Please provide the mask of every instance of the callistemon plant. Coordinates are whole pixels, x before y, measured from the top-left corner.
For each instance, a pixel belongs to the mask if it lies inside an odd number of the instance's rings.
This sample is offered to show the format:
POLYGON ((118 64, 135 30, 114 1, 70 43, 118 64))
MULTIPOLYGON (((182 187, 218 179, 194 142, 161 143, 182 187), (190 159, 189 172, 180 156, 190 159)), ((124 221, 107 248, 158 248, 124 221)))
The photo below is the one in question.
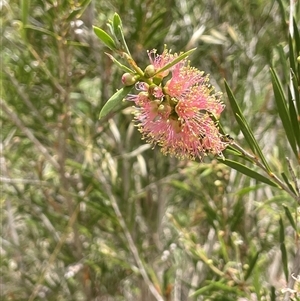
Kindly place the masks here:
MULTIPOLYGON (((136 65, 126 46, 122 48, 128 51, 120 51, 113 40, 108 40, 111 42, 108 46, 122 55, 128 62, 131 68, 127 68, 110 55, 109 55, 125 72, 122 77, 122 83, 127 87, 135 87, 137 94, 126 94, 124 99, 135 102, 135 120, 138 128, 147 143, 160 146, 162 152, 182 159, 186 158, 191 159, 200 158, 209 153, 220 156, 228 144, 220 133, 216 122, 224 108, 224 104, 220 100, 222 94, 216 92, 209 82, 209 77, 196 68, 191 67, 187 57, 194 49, 185 53, 175 54, 165 48, 162 54, 157 54, 156 50, 148 51, 150 64, 143 70, 136 65)), ((121 99, 113 97, 107 103, 100 113, 101 117, 108 113, 107 105, 110 111, 114 107, 110 102, 116 103, 121 99)), ((104 32, 97 27, 96 34, 103 36, 104 32)), ((125 93, 118 91, 117 95, 123 98, 125 93)), ((111 28, 115 35, 115 27, 113 22, 111 28)))

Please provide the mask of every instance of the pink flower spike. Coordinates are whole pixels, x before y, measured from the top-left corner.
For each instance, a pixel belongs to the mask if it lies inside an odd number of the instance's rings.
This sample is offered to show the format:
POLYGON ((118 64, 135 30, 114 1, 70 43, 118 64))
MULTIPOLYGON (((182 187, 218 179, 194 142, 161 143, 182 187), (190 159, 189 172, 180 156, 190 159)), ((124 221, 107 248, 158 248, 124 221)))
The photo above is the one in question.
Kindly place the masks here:
MULTIPOLYGON (((223 139, 213 118, 219 118, 220 115, 224 108, 224 104, 220 101, 221 93, 216 93, 213 88, 209 83, 209 77, 197 69, 190 66, 188 60, 183 60, 176 64, 170 69, 171 73, 171 77, 166 83, 162 82, 159 86, 152 85, 150 86, 138 84, 140 92, 136 97, 130 96, 130 100, 133 100, 138 107, 135 113, 135 118, 139 130, 142 134, 144 139, 150 144, 160 146, 163 153, 172 155, 181 159, 193 159, 198 158, 202 159, 204 155, 210 153, 214 155, 222 155, 222 151, 227 147, 228 143, 223 139)), ((161 68, 178 56, 165 49, 162 55, 157 55, 155 50, 148 52, 151 63, 157 68, 161 68)))

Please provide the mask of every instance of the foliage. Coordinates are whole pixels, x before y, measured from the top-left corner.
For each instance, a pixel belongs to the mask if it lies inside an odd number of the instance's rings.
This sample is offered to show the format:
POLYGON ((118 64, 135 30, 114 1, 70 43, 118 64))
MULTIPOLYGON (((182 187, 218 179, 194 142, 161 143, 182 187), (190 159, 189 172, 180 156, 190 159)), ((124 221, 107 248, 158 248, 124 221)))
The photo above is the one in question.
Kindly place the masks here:
MULTIPOLYGON (((300 274, 299 183, 300 41, 299 34, 300 2, 296 3, 293 11, 288 1, 179 1, 175 0, 161 1, 24 1, 2 2, 1 95, 1 210, 1 297, 5 300, 279 300, 297 300, 298 280, 293 278, 300 274), (235 139, 225 153, 225 160, 208 159, 202 163, 166 157, 140 140, 140 135, 133 125, 130 104, 122 103, 100 120, 98 115, 108 99, 122 86, 120 70, 106 53, 112 53, 94 34, 92 24, 109 33, 108 20, 114 19, 114 11, 120 15, 128 47, 137 64, 146 67, 146 49, 163 49, 164 42, 176 52, 197 48, 190 57, 192 64, 210 74, 216 89, 227 93, 223 98, 227 105, 221 124, 223 131, 235 139), (287 287, 294 290, 294 294, 284 291, 287 287), (289 16, 294 11, 294 23, 289 16)), ((114 43, 108 37, 106 45, 114 49, 114 43)))

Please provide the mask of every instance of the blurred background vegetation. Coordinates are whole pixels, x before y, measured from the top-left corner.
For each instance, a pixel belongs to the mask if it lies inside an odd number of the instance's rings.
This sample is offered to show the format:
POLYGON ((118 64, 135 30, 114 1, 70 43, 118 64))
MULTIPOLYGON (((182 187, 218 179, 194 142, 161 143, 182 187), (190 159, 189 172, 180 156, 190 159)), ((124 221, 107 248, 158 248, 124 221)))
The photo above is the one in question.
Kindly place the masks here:
MULTIPOLYGON (((146 50, 156 48, 161 51, 166 43, 175 53, 197 47, 191 58, 191 64, 211 75, 211 80, 217 91, 224 91, 224 77, 233 91, 272 169, 278 174, 289 171, 285 157, 291 157, 293 166, 299 175, 299 166, 289 147, 276 110, 269 71, 270 65, 275 68, 284 84, 290 82, 285 70, 288 38, 289 2, 254 0, 205 0, 127 1, 53 0, 5 1, 1 2, 1 170, 1 300, 134 300, 149 301, 156 300, 143 278, 132 249, 137 251, 141 263, 153 285, 164 300, 283 300, 282 290, 288 285, 283 257, 286 251, 289 269, 295 254, 295 233, 285 215, 284 203, 296 219, 298 205, 287 194, 242 175, 214 158, 206 158, 203 163, 177 160, 163 155, 143 142, 132 122, 131 106, 124 105, 117 114, 111 114, 103 120, 98 120, 99 113, 105 102, 121 85, 121 73, 104 53, 110 51, 93 35, 92 24, 107 30, 106 24, 116 11, 121 16, 128 44, 133 56, 142 68, 148 65, 146 50)), ((224 129, 243 146, 248 149, 228 105, 220 120, 224 129)), ((296 1, 295 16, 300 18, 300 3, 296 1)))

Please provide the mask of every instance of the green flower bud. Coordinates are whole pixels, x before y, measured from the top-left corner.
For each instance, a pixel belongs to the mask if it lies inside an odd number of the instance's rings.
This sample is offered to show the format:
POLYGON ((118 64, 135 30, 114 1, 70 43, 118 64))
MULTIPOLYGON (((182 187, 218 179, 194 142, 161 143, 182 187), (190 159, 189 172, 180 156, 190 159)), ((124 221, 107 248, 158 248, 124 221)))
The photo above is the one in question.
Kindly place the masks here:
POLYGON ((137 81, 137 76, 133 74, 129 73, 124 73, 122 77, 122 83, 126 86, 130 86, 134 85, 137 81))
POLYGON ((155 67, 153 65, 149 65, 145 68, 144 72, 144 76, 147 78, 151 78, 153 75, 154 77, 154 75, 156 71, 155 67))

